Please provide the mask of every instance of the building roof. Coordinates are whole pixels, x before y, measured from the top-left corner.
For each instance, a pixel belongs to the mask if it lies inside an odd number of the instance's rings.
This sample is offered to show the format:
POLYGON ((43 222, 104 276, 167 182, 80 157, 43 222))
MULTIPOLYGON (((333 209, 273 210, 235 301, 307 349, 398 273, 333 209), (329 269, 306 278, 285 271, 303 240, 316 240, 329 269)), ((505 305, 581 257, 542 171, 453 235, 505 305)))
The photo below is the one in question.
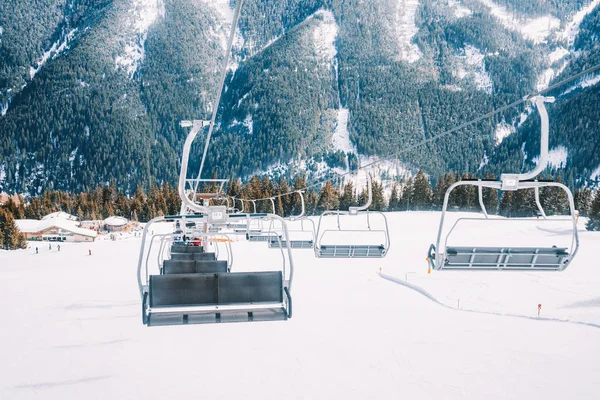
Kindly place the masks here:
POLYGON ((113 216, 109 217, 104 220, 104 224, 107 225, 117 227, 126 225, 129 221, 126 218, 118 216, 113 216))
POLYGON ((72 221, 64 220, 60 218, 53 218, 51 219, 38 221, 29 219, 15 220, 15 222, 21 232, 33 234, 34 233, 39 233, 51 228, 59 228, 74 234, 95 238, 97 237, 97 232, 92 230, 81 228, 74 225, 72 221))
POLYGON ((78 219, 77 217, 67 213, 60 211, 59 212, 55 212, 47 215, 42 218, 42 221, 53 219, 61 219, 69 221, 77 221, 78 219))

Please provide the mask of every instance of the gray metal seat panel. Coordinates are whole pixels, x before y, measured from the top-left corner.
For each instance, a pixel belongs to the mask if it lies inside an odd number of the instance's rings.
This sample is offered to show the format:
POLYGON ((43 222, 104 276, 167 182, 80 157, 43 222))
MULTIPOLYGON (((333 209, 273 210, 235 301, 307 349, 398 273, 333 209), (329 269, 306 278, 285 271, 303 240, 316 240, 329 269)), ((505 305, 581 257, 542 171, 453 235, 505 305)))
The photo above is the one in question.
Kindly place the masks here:
POLYGON ((380 258, 386 255, 385 247, 381 245, 321 245, 319 252, 319 256, 322 258, 380 258))
POLYGON ((151 307, 162 306, 195 305, 194 304, 218 304, 217 289, 217 274, 179 274, 177 275, 151 275, 149 285, 149 299, 151 307))
POLYGON ((163 266, 163 274, 178 274, 201 273, 228 273, 228 268, 227 261, 223 260, 200 260, 196 261, 176 260, 165 260, 163 266))
POLYGON ((213 252, 204 252, 200 253, 171 253, 171 260, 186 260, 190 261, 201 260, 216 260, 216 254, 213 252))
POLYGON ((171 245, 171 252, 172 254, 177 253, 203 253, 204 251, 203 247, 199 246, 176 245, 175 245, 171 245))
POLYGON ((271 234, 264 234, 262 235, 247 235, 247 240, 253 242, 268 242, 272 240, 278 236, 274 234, 270 235, 271 234))
MULTIPOLYGON (((309 249, 313 248, 314 244, 315 243, 311 240, 290 240, 290 247, 292 248, 309 249)), ((269 243, 269 247, 274 248, 279 248, 281 247, 286 248, 288 243, 284 240, 279 241, 275 240, 271 240, 269 243)))
POLYGON ((285 309, 281 308, 273 308, 271 309, 249 311, 242 310, 228 311, 220 311, 184 313, 171 313, 151 314, 148 319, 148 326, 160 326, 173 325, 192 324, 221 323, 259 321, 266 321, 287 320, 287 313, 285 309))
POLYGON ((149 295, 150 307, 219 305, 241 303, 283 302, 282 271, 267 271, 265 272, 198 274, 154 275, 150 275, 149 295))
POLYGON ((499 247, 448 247, 446 250, 446 258, 442 269, 512 269, 516 270, 525 269, 529 269, 558 270, 562 268, 569 255, 566 248, 550 247, 551 248, 519 247, 507 247, 503 248, 499 247))
POLYGON ((273 272, 249 273, 234 273, 224 276, 220 274, 218 285, 219 304, 244 303, 275 302, 283 302, 282 272, 278 271, 273 272))

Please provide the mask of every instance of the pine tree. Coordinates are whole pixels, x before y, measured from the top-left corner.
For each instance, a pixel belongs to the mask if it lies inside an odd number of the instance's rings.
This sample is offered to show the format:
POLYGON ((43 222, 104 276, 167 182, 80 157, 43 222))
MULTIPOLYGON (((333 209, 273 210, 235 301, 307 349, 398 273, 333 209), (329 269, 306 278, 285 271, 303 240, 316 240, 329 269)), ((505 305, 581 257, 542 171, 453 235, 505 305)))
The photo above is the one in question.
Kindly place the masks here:
POLYGON ((455 183, 454 177, 452 173, 447 173, 447 174, 440 176, 439 180, 435 187, 432 198, 433 207, 437 209, 442 209, 445 195, 450 186, 455 183))
POLYGON ((339 208, 342 210, 348 210, 349 207, 356 206, 357 202, 356 201, 354 186, 351 181, 345 185, 342 193, 339 199, 339 208))
POLYGON ((13 215, 2 207, 0 210, 0 241, 4 249, 8 250, 19 249, 23 249, 27 247, 26 236, 20 232, 14 220, 13 215))
POLYGON ((387 207, 383 191, 383 185, 376 181, 372 181, 372 203, 369 209, 377 211, 384 211, 387 207))
POLYGON ((388 205, 388 211, 398 211, 400 206, 400 198, 399 187, 397 182, 394 182, 391 191, 390 199, 388 205))
POLYGON ((592 200, 592 192, 589 188, 585 188, 581 190, 576 190, 574 197, 575 206, 581 216, 588 216, 591 208, 592 200))
POLYGON ((338 194, 333 185, 331 181, 327 181, 326 183, 320 191, 318 203, 317 207, 320 212, 327 210, 335 210, 339 208, 338 194))
POLYGON ((586 225, 586 229, 592 231, 600 231, 600 190, 596 192, 596 193, 590 207, 588 223, 587 221, 586 225))
POLYGON ((412 176, 408 180, 402 189, 401 206, 402 210, 410 210, 414 209, 413 201, 414 193, 414 186, 412 176))
POLYGON ((414 185, 414 195, 413 193, 414 200, 413 202, 415 210, 426 210, 430 208, 431 204, 432 191, 427 178, 422 170, 419 170, 415 178, 414 185))

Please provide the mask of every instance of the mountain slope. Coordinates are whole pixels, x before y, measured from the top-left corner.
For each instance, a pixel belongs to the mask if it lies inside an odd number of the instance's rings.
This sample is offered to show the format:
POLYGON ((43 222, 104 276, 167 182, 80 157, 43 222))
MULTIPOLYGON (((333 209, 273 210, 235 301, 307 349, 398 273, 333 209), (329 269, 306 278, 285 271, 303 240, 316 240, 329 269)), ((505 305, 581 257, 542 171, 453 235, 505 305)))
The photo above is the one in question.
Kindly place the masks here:
MULTIPOLYGON (((433 178, 449 169, 482 174, 527 168, 537 153, 536 118, 530 107, 515 109, 425 146, 414 147, 422 141, 598 62, 598 0, 524 3, 514 0, 419 0, 383 0, 368 2, 357 0, 246 0, 206 168, 223 176, 268 172, 289 174, 308 169, 310 176, 382 155, 397 154, 396 173, 423 167, 433 178)), ((0 190, 36 193, 46 188, 78 190, 113 180, 130 194, 138 183, 176 180, 185 131, 178 126, 180 119, 209 119, 235 1, 151 0, 46 0, 19 2, 11 0, 0 5, 0 190)), ((551 147, 567 149, 567 161, 548 173, 566 176, 569 185, 592 184, 593 171, 600 165, 596 149, 599 116, 592 104, 597 100, 597 77, 591 76, 556 94, 558 102, 549 108, 552 120, 551 147)), ((194 156, 189 171, 197 170, 199 159, 194 156)))

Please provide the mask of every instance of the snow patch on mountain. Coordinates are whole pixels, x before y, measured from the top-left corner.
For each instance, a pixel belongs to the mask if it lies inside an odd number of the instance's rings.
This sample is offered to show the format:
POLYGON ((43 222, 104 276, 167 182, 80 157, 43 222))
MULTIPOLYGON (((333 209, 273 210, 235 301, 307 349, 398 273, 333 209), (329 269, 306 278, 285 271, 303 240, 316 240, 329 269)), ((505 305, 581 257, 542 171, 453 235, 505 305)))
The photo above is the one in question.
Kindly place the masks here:
POLYGON ((131 0, 131 6, 128 11, 124 24, 123 30, 129 33, 127 40, 122 52, 115 59, 116 68, 125 70, 131 80, 134 76, 145 55, 145 43, 147 36, 148 29, 157 19, 165 14, 165 9, 163 0, 131 0))
POLYGON ((566 48, 562 47, 559 47, 550 53, 549 58, 551 64, 552 64, 562 59, 567 55, 569 54, 569 52, 566 48))
POLYGON ((332 140, 335 151, 336 150, 342 151, 346 153, 357 153, 356 147, 352 144, 347 127, 348 122, 349 118, 349 110, 345 108, 341 108, 338 110, 337 123, 336 128, 332 140))
POLYGON ((496 126, 495 133, 496 145, 497 145, 501 144, 504 139, 509 136, 513 133, 515 132, 515 127, 503 121, 496 126))
POLYGON ((313 28, 312 35, 313 42, 317 56, 331 63, 337 54, 337 51, 335 47, 335 41, 339 29, 332 12, 327 10, 319 10, 313 15, 322 17, 322 22, 318 24, 313 28))
POLYGON ((489 161, 489 159, 486 152, 484 150, 484 154, 479 166, 478 171, 482 169, 483 168, 488 165, 489 161))
POLYGON ((453 10, 453 13, 456 18, 463 18, 472 15, 472 11, 468 8, 461 5, 460 1, 456 0, 448 0, 448 7, 453 10))
POLYGON ((491 15, 499 21, 506 28, 520 33, 524 38, 533 41, 535 44, 545 42, 549 35, 560 26, 560 20, 550 15, 539 17, 534 19, 520 18, 516 18, 513 13, 509 12, 506 8, 497 4, 490 0, 478 0, 484 5, 490 9, 491 15))
POLYGON ((48 51, 44 52, 44 53, 35 63, 35 67, 31 66, 29 71, 30 79, 33 79, 36 75, 46 63, 49 59, 55 59, 59 55, 66 49, 67 49, 69 44, 73 39, 78 29, 77 28, 72 30, 63 38, 55 42, 48 51))
POLYGON ((8 110, 10 103, 10 101, 8 101, 0 107, 0 116, 5 116, 8 110))
POLYGON ((559 146, 550 150, 548 158, 548 164, 551 168, 556 169, 562 169, 566 168, 568 155, 568 150, 563 146, 559 146))
POLYGON ((401 60, 412 63, 420 59, 422 53, 416 44, 412 43, 412 40, 419 30, 415 23, 415 15, 419 4, 418 0, 398 0, 396 5, 395 26, 396 33, 399 46, 399 55, 401 60))
POLYGON ((581 81, 575 85, 569 88, 565 91, 564 90, 563 95, 567 94, 576 90, 585 88, 596 85, 600 82, 600 75, 596 75, 596 76, 589 77, 581 81))
POLYGON ((558 39, 567 41, 568 46, 572 46, 579 31, 580 25, 584 18, 590 13, 598 6, 600 5, 600 0, 593 0, 593 1, 576 13, 574 15, 571 20, 567 23, 565 28, 561 31, 556 34, 558 39))
POLYGON ((594 170, 593 170, 590 176, 590 179, 594 181, 599 180, 600 180, 600 165, 594 170))
POLYGON ((248 130, 249 134, 252 135, 253 133, 253 119, 252 114, 248 114, 245 119, 244 118, 243 124, 248 130))
MULTIPOLYGON (((226 50, 234 15, 234 9, 231 8, 229 0, 208 0, 204 2, 214 9, 220 18, 215 27, 210 27, 212 35, 218 39, 223 49, 226 50)), ((245 42, 243 36, 241 35, 239 27, 237 27, 232 44, 233 49, 239 50, 243 47, 245 42)), ((229 68, 234 71, 237 70, 239 60, 232 55, 230 61, 229 68)), ((251 43, 248 43, 251 49, 253 47, 251 43)), ((232 51, 235 55, 236 50, 232 51)), ((250 54, 254 54, 252 50, 250 54)))
POLYGON ((493 82, 486 70, 485 63, 485 55, 478 49, 472 46, 468 45, 460 52, 463 53, 457 57, 462 61, 452 73, 455 78, 471 80, 475 84, 476 88, 490 94, 492 93, 493 86, 493 82))

